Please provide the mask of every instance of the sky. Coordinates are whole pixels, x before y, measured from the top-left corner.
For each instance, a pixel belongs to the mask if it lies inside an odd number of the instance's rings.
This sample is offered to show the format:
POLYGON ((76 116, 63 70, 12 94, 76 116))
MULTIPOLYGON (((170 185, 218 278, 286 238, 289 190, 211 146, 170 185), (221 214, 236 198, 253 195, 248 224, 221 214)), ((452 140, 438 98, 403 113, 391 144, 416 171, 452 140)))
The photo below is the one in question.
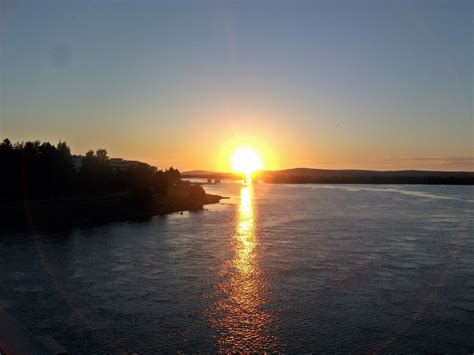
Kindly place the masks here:
POLYGON ((102 0, 22 1, 0 0, 0 137, 15 141, 38 140, 54 142, 66 141, 77 155, 91 149, 106 148, 110 156, 145 161, 161 168, 173 166, 183 171, 194 169, 228 170, 231 151, 241 145, 254 146, 260 153, 267 169, 306 167, 329 169, 380 169, 474 170, 473 65, 473 32, 474 2, 468 0, 394 1, 270 1, 150 1, 102 0))

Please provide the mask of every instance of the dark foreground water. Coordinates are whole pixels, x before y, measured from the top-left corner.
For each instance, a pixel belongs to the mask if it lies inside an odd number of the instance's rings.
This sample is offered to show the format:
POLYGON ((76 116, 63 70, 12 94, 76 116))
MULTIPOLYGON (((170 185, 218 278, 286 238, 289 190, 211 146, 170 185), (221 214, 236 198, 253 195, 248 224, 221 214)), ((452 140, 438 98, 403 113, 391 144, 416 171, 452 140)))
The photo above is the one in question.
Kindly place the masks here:
POLYGON ((52 335, 72 353, 111 352, 151 352, 253 350, 336 352, 431 352, 474 353, 474 189, 466 186, 388 186, 256 185, 252 188, 230 183, 207 187, 210 192, 232 196, 219 205, 208 206, 207 211, 171 215, 134 223, 118 223, 51 233, 0 234, 0 306, 35 333, 52 335))

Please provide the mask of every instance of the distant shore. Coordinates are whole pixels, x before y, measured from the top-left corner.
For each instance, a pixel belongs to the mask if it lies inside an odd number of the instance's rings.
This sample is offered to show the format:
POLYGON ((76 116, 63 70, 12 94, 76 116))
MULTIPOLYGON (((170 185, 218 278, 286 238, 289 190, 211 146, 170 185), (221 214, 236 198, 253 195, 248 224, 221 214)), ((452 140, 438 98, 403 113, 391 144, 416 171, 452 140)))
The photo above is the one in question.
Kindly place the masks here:
MULTIPOLYGON (((253 179, 267 183, 311 184, 416 184, 439 185, 474 185, 474 172, 429 171, 413 170, 391 171, 359 170, 334 170, 303 168, 269 171, 259 171, 254 173, 253 179)), ((243 177, 238 174, 204 171, 191 171, 182 173, 182 178, 224 179, 238 179, 243 177)))

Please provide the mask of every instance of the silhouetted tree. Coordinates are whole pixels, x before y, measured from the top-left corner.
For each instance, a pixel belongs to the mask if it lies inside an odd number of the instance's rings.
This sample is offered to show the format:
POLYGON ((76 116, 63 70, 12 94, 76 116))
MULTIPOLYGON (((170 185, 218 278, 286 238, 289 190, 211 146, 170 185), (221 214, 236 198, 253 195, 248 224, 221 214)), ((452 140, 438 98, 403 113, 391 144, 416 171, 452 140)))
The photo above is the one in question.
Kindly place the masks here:
MULTIPOLYGON (((54 199, 69 195, 105 195, 113 193, 131 193, 143 200, 143 196, 165 196, 172 187, 182 184, 180 171, 172 167, 165 170, 154 171, 148 164, 136 162, 125 168, 112 168, 106 149, 90 150, 82 158, 79 170, 75 170, 70 149, 66 143, 61 141, 55 146, 47 142, 33 141, 12 143, 7 138, 0 145, 0 160, 2 168, 0 175, 0 198, 10 197, 19 198, 49 198, 54 199)), ((204 195, 202 189, 193 189, 189 194, 196 198, 200 198, 204 195)))
POLYGON ((5 139, 0 146, 0 161, 2 168, 2 172, 0 175, 0 191, 3 197, 11 197, 22 195, 26 198, 41 197, 41 198, 58 196, 63 195, 71 188, 73 176, 73 168, 70 150, 66 143, 60 142, 56 147, 47 142, 42 143, 39 141, 12 144, 8 139, 5 139))
POLYGON ((113 181, 112 172, 109 159, 107 155, 107 151, 104 149, 98 149, 95 154, 90 149, 82 160, 82 164, 79 172, 80 174, 80 184, 82 189, 89 193, 105 193, 113 191, 113 185, 110 183, 113 181))

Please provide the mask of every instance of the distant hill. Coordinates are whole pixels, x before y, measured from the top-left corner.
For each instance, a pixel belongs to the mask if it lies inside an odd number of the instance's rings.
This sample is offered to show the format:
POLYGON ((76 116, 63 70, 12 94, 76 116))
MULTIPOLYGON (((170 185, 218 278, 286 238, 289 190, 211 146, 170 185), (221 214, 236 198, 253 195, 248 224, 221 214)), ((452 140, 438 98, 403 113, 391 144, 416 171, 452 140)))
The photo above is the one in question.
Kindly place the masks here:
POLYGON ((349 169, 339 170, 317 169, 309 168, 294 168, 275 171, 263 171, 262 174, 276 174, 298 176, 349 176, 353 177, 370 176, 395 176, 404 177, 408 176, 429 177, 474 177, 474 172, 463 172, 441 171, 404 170, 383 171, 371 170, 351 170, 349 169))
POLYGON ((182 176, 195 177, 200 176, 198 177, 212 175, 217 174, 216 172, 204 170, 191 170, 193 171, 181 172, 182 176))
POLYGON ((202 178, 206 179, 209 178, 213 179, 217 178, 222 179, 226 179, 241 178, 240 174, 230 173, 216 172, 212 171, 200 170, 191 170, 193 171, 182 172, 181 175, 184 178, 202 178))
MULTIPOLYGON (((387 171, 365 170, 335 170, 304 168, 294 168, 292 169, 270 171, 261 171, 255 174, 256 178, 260 179, 268 183, 350 183, 373 184, 451 184, 474 185, 474 172, 429 171, 413 170, 387 171)), ((196 170, 183 173, 183 177, 206 178, 239 178, 239 174, 229 173, 224 173, 209 171, 196 170)))

